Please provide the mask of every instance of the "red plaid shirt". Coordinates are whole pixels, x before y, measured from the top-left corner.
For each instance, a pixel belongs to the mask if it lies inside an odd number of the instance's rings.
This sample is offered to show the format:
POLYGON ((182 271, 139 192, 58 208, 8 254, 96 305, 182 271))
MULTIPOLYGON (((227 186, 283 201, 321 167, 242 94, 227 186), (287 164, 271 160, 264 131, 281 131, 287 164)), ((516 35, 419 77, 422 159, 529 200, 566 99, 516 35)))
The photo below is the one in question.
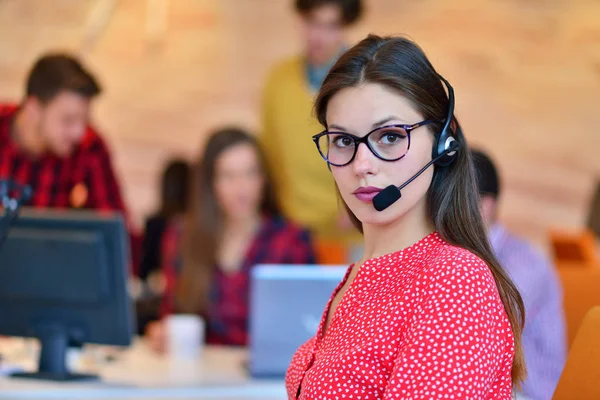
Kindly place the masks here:
MULTIPOLYGON (((0 105, 0 179, 10 179, 20 184, 30 185, 32 189, 32 198, 24 205, 40 208, 85 208, 101 210, 117 210, 125 213, 124 205, 111 163, 110 155, 106 146, 102 139, 91 127, 87 128, 82 142, 68 158, 60 158, 49 153, 37 158, 33 158, 22 152, 11 137, 11 127, 18 108, 16 105, 0 105)), ((132 251, 133 265, 136 265, 137 251, 132 251)), ((132 237, 132 245, 137 248, 137 237, 132 237)))
MULTIPOLYGON (((315 264, 315 258, 309 234, 305 231, 285 221, 281 218, 265 218, 262 226, 250 247, 239 271, 234 273, 225 273, 216 267, 210 294, 211 308, 206 316, 207 322, 207 342, 211 344, 236 345, 247 345, 249 290, 250 271, 256 264, 315 264)), ((166 291, 161 309, 162 316, 173 312, 173 298, 181 262, 180 251, 181 226, 176 224, 172 224, 166 228, 163 235, 162 252, 162 267, 166 280, 166 291)))
POLYGON ((104 210, 119 210, 124 211, 124 206, 110 160, 110 156, 105 144, 98 134, 90 126, 86 131, 82 142, 70 157, 60 158, 48 153, 36 159, 30 157, 21 151, 11 137, 11 126, 17 110, 16 106, 0 106, 0 179, 11 179, 21 184, 27 184, 31 186, 33 191, 33 196, 28 205, 36 207, 69 208, 88 208, 104 210))

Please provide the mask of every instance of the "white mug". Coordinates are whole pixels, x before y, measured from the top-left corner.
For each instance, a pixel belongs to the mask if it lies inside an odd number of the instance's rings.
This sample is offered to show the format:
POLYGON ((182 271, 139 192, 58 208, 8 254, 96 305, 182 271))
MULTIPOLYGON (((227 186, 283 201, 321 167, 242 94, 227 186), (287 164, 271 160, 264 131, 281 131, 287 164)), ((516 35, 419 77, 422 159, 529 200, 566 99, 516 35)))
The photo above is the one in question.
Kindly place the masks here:
POLYGON ((167 351, 170 358, 177 360, 197 360, 201 354, 204 343, 205 329, 205 323, 203 319, 197 315, 183 314, 177 314, 166 317, 166 329, 167 351))

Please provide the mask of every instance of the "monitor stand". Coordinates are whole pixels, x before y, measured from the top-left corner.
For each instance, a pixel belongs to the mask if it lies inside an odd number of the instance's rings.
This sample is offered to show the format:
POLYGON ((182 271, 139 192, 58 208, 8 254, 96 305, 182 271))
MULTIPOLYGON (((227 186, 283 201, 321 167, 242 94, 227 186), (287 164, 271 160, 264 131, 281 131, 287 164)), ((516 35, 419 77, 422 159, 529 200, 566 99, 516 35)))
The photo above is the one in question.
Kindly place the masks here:
POLYGON ((37 372, 27 373, 21 372, 12 374, 11 377, 59 381, 94 381, 100 378, 94 375, 70 373, 67 368, 66 361, 66 355, 69 341, 67 331, 63 327, 57 326, 48 326, 38 329, 36 333, 41 345, 38 370, 37 372))

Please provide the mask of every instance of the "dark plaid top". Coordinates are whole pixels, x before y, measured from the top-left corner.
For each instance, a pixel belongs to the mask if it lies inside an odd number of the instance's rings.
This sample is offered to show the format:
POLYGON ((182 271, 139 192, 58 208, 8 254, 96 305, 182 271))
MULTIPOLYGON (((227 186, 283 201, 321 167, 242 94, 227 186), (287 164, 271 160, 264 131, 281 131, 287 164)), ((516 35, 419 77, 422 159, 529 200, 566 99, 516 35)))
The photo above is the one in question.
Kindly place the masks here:
MULTIPOLYGON (((281 218, 271 218, 265 217, 263 224, 249 248, 240 270, 233 273, 227 273, 216 267, 210 294, 211 307, 206 317, 207 321, 207 342, 211 344, 236 345, 242 346, 247 344, 250 269, 259 264, 315 264, 315 257, 309 235, 305 230, 300 229, 281 218)), ((167 227, 163 236, 162 250, 163 270, 166 280, 166 291, 161 310, 163 316, 173 312, 173 299, 176 282, 181 263, 180 250, 181 227, 175 223, 167 227)))
POLYGON ((124 206, 110 160, 109 152, 100 136, 90 127, 86 131, 82 142, 70 157, 60 158, 49 153, 37 158, 33 158, 24 153, 11 138, 11 126, 18 107, 13 105, 0 105, 0 179, 10 179, 21 184, 29 184, 34 192, 32 198, 26 205, 37 207, 68 208, 87 208, 103 210, 117 210, 124 211, 124 206))

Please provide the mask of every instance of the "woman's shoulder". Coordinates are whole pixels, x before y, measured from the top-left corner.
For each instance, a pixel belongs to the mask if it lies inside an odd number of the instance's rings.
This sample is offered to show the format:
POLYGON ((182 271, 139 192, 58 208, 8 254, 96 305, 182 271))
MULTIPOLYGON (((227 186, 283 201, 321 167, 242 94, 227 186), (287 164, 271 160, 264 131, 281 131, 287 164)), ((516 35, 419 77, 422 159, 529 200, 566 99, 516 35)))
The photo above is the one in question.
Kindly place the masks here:
POLYGON ((477 308, 483 307, 503 320, 507 318, 501 316, 505 311, 496 283, 490 268, 484 260, 469 250, 445 242, 436 253, 432 254, 418 279, 420 285, 426 285, 425 291, 434 297, 454 300, 458 299, 466 306, 477 308))
POLYGON ((424 295, 424 300, 442 304, 446 307, 454 307, 462 312, 476 323, 482 326, 487 324, 486 319, 493 315, 494 322, 487 326, 497 332, 503 331, 507 338, 511 335, 510 324, 495 280, 491 270, 485 260, 467 249, 458 246, 443 242, 438 251, 431 255, 420 275, 416 280, 416 284, 424 295))
POLYGON ((275 217, 265 217, 262 231, 259 237, 260 247, 269 249, 260 253, 268 257, 268 262, 263 261, 263 263, 309 264, 315 263, 314 251, 312 247, 312 242, 309 232, 297 225, 290 222, 284 218, 279 216, 275 217))
POLYGON ((280 235, 284 233, 294 236, 301 235, 305 235, 309 236, 309 232, 305 229, 298 225, 290 221, 284 217, 279 215, 273 216, 266 216, 264 222, 264 226, 267 231, 274 235, 280 235))
POLYGON ((463 281, 468 278, 483 280, 492 284, 495 286, 495 282, 493 276, 489 267, 483 259, 467 249, 445 242, 443 242, 438 251, 434 253, 428 261, 425 273, 433 278, 456 279, 463 281))

